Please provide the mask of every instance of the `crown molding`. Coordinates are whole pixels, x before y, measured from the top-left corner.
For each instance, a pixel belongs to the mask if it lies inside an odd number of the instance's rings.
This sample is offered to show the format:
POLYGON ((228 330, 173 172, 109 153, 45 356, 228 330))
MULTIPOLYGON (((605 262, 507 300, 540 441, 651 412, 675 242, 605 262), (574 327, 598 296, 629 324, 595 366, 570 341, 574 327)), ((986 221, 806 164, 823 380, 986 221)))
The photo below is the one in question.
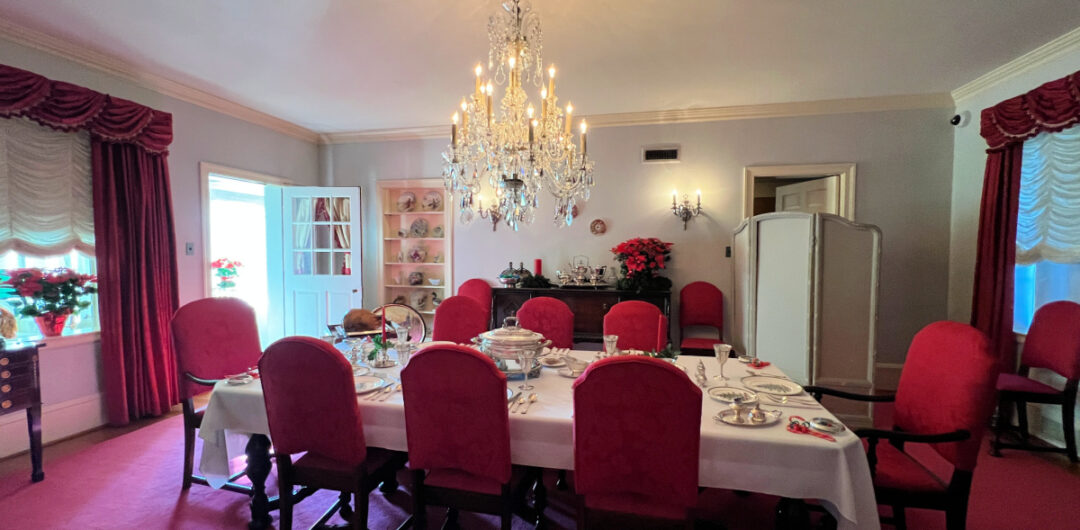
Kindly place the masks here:
POLYGON ((1006 80, 1024 73, 1056 59, 1066 54, 1080 49, 1080 27, 1071 31, 1010 61, 963 85, 951 92, 953 99, 958 102, 971 97, 1006 80))
MULTIPOLYGON (((872 97, 721 107, 681 109, 590 115, 586 115, 590 128, 703 122, 787 117, 932 108, 951 108, 955 105, 949 93, 932 93, 928 94, 872 97)), ((353 132, 325 133, 320 135, 320 143, 337 144, 443 138, 449 138, 449 125, 357 131, 353 132)))
POLYGON ((53 36, 22 26, 0 17, 0 37, 18 44, 46 52, 123 79, 150 90, 275 131, 309 142, 319 142, 319 134, 296 124, 161 76, 144 71, 131 64, 53 36))

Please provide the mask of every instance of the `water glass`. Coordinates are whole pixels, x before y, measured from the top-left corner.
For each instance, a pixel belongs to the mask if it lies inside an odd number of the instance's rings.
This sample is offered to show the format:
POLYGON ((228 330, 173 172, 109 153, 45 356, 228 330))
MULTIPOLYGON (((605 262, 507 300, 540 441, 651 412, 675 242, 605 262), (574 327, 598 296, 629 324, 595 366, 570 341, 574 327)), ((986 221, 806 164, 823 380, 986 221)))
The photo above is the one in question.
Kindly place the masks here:
POLYGON ((715 356, 720 367, 720 376, 714 376, 714 379, 721 381, 726 381, 729 379, 723 375, 723 367, 729 357, 731 350, 731 346, 724 344, 714 344, 713 347, 715 356))
POLYGON ((533 367, 537 353, 536 349, 529 348, 519 352, 518 361, 524 376, 524 383, 517 388, 526 391, 533 390, 534 386, 529 384, 529 373, 533 367))
POLYGON ((604 343, 605 353, 607 357, 618 355, 619 351, 617 346, 618 336, 616 335, 604 335, 603 338, 604 343))

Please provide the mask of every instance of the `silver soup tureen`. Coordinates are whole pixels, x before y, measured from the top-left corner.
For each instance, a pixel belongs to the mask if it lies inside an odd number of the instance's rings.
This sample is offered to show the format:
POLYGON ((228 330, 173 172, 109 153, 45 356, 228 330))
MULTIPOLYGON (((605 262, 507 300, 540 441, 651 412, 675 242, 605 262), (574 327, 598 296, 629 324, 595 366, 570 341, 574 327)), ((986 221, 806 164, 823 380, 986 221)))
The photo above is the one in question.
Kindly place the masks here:
POLYGON ((533 358, 534 363, 529 373, 530 378, 538 376, 540 371, 541 365, 535 361, 545 347, 550 346, 551 341, 545 339, 542 335, 519 326, 516 316, 505 317, 503 327, 484 332, 472 340, 482 352, 494 360, 498 368, 509 376, 515 375, 521 378, 522 374, 520 359, 523 355, 533 358))

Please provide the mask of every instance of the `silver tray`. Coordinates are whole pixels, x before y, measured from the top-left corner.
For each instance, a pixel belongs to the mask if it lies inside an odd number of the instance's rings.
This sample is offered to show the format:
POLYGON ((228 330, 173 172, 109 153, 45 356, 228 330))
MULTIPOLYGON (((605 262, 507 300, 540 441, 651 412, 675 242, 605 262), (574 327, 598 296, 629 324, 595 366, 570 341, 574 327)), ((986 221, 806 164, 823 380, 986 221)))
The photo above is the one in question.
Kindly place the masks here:
POLYGON ((734 410, 726 409, 721 411, 713 417, 714 421, 734 426, 743 427, 759 427, 771 425, 778 423, 783 417, 782 411, 778 410, 762 410, 766 416, 765 422, 756 423, 749 421, 749 410, 743 413, 743 419, 742 423, 735 422, 736 415, 734 410))

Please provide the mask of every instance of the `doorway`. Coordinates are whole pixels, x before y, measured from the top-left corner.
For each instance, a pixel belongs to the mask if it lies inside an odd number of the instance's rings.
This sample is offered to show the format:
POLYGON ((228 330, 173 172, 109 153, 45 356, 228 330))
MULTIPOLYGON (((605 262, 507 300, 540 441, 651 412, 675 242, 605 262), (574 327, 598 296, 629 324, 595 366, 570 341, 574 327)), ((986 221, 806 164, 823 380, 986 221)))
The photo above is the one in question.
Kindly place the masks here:
POLYGON ((742 218, 764 213, 777 212, 798 212, 835 214, 854 222, 855 198, 855 163, 837 164, 782 165, 778 166, 745 166, 744 171, 742 218))

